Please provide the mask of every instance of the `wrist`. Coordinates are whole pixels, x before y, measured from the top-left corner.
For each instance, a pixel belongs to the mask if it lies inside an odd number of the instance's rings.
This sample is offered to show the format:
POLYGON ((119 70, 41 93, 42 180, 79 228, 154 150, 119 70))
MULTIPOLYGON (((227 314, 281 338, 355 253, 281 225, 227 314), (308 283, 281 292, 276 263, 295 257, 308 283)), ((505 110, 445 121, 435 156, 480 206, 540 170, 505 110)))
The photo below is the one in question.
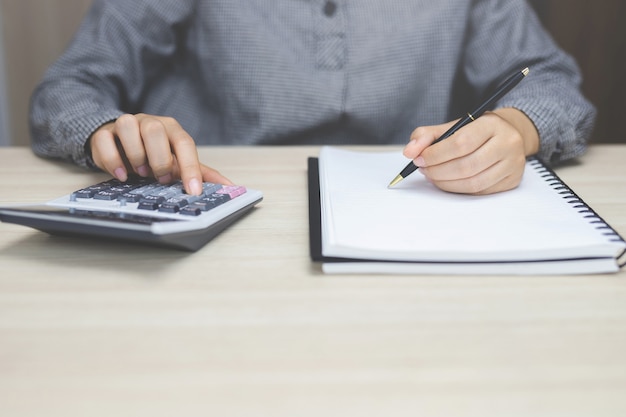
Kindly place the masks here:
POLYGON ((513 126, 521 135, 524 143, 524 147, 525 155, 528 156, 533 155, 539 152, 540 144, 539 134, 532 120, 524 113, 522 111, 515 108, 502 108, 496 110, 493 112, 513 126))

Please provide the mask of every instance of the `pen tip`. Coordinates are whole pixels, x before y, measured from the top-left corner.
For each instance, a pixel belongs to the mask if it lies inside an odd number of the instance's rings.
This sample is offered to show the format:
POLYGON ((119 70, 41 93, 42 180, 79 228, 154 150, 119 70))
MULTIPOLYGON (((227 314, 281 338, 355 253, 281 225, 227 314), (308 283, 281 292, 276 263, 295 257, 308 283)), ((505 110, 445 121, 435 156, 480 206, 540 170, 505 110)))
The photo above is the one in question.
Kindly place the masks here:
POLYGON ((526 67, 526 68, 522 70, 523 75, 526 76, 528 75, 530 71, 528 67, 526 67))
POLYGON ((388 186, 388 188, 392 188, 393 187, 401 181, 403 180, 403 177, 401 175, 397 175, 391 182, 388 186))

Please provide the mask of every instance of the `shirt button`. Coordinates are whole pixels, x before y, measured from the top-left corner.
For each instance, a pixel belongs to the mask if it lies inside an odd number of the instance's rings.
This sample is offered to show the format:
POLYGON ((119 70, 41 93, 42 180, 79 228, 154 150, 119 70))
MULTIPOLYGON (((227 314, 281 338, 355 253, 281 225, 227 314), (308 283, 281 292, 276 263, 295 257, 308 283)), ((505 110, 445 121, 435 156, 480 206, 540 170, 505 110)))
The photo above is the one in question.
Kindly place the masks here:
POLYGON ((330 1, 326 1, 326 2, 323 9, 324 14, 328 17, 332 17, 335 13, 337 9, 337 5, 334 1, 328 0, 330 1))

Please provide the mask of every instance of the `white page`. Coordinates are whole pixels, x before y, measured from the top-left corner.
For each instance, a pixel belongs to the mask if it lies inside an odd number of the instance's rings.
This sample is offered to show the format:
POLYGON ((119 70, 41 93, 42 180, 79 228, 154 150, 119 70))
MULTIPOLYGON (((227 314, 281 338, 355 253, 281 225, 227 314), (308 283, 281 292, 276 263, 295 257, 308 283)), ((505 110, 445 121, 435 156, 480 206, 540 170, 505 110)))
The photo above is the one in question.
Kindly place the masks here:
POLYGON ((430 183, 417 171, 392 189, 387 188, 389 181, 409 162, 398 152, 373 153, 348 151, 325 146, 320 153, 320 179, 322 210, 323 255, 351 258, 420 261, 516 261, 605 256, 616 256, 624 246, 624 242, 612 242, 585 219, 561 196, 543 180, 535 169, 527 167, 521 185, 514 190, 487 196, 472 196, 443 192, 430 183))

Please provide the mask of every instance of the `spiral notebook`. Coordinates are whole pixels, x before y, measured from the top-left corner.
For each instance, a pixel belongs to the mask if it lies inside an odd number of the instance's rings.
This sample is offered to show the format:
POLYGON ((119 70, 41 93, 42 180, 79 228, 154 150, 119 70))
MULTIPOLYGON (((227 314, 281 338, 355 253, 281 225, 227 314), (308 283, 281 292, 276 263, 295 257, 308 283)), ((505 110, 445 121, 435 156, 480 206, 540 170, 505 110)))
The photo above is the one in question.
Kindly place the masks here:
POLYGON ((522 183, 514 190, 486 196, 459 195, 441 191, 416 172, 392 189, 387 188, 390 177, 407 162, 400 152, 365 152, 323 147, 318 158, 309 158, 309 208, 311 257, 327 273, 525 274, 584 274, 617 272, 626 257, 626 241, 552 171, 536 158, 528 159, 522 183))

